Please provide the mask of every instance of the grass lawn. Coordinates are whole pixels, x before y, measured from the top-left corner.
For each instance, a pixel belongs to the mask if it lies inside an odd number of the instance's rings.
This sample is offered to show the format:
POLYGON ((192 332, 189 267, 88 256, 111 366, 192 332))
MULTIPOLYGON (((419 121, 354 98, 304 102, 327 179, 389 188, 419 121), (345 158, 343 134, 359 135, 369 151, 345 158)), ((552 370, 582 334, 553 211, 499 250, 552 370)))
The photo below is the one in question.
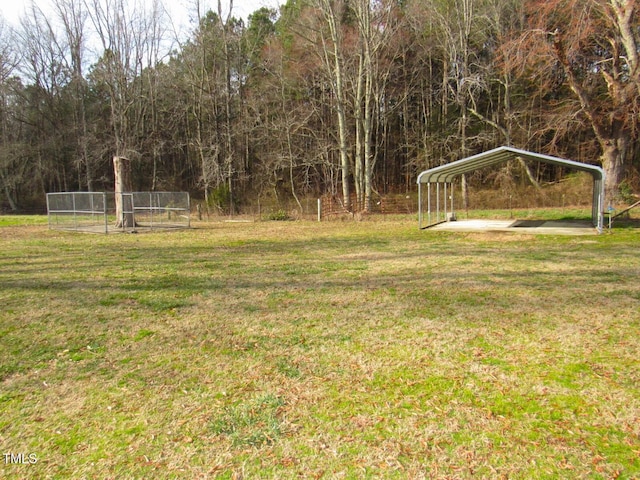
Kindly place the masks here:
POLYGON ((506 233, 460 233, 419 231, 414 217, 378 221, 314 223, 310 222, 203 223, 188 231, 101 235, 55 232, 36 221, 0 223, 0 434, 2 478, 157 478, 640 478, 640 230, 624 229, 593 237, 532 236, 506 233))

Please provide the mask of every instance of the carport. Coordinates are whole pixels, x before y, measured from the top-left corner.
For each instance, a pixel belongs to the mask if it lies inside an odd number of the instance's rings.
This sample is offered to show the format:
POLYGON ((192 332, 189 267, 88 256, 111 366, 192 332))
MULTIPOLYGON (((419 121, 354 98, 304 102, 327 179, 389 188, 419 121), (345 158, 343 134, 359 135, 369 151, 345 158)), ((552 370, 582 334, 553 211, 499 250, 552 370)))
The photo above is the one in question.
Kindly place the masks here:
POLYGON ((566 167, 571 169, 590 173, 593 179, 592 210, 592 223, 601 234, 604 220, 604 184, 605 174, 602 168, 597 166, 509 147, 503 146, 478 154, 427 170, 420 173, 417 180, 419 200, 419 227, 423 229, 451 220, 455 215, 454 209, 453 180, 459 176, 486 167, 520 158, 526 161, 534 161, 566 167), (423 209, 423 187, 426 183, 427 188, 426 197, 427 201, 426 224, 423 209))

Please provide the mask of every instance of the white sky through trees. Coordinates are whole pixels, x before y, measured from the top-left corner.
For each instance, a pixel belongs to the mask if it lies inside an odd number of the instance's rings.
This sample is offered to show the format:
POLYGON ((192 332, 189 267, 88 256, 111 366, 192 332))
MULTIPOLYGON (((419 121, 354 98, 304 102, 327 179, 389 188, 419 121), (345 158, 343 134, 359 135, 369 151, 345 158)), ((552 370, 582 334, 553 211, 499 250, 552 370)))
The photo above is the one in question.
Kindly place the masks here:
MULTIPOLYGON (((30 6, 33 2, 46 12, 50 7, 52 0, 2 0, 0 3, 0 14, 7 22, 14 26, 18 25, 19 19, 30 6)), ((234 16, 247 20, 249 15, 264 6, 277 9, 279 5, 283 4, 285 0, 234 0, 233 10, 234 16)), ((194 10, 194 0, 163 0, 163 2, 171 14, 173 22, 186 28, 189 24, 189 19, 190 11, 194 10)), ((203 0, 205 11, 210 9, 217 13, 217 0, 203 0)), ((229 0, 222 0, 222 7, 225 13, 228 9, 229 0)))

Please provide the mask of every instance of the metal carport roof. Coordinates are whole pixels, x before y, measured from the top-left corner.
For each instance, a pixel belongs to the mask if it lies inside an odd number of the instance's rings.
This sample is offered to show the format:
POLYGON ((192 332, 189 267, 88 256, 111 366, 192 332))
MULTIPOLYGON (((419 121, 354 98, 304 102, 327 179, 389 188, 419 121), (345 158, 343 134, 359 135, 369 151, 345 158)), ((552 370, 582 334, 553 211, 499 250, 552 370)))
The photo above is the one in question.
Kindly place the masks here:
POLYGON ((519 149, 503 146, 494 149, 424 171, 418 175, 419 194, 421 194, 420 188, 421 184, 442 183, 451 183, 455 177, 470 172, 489 166, 505 162, 512 159, 520 158, 524 160, 535 161, 552 164, 590 173, 594 181, 592 212, 592 220, 600 232, 603 224, 604 186, 605 175, 603 169, 597 166, 519 149))

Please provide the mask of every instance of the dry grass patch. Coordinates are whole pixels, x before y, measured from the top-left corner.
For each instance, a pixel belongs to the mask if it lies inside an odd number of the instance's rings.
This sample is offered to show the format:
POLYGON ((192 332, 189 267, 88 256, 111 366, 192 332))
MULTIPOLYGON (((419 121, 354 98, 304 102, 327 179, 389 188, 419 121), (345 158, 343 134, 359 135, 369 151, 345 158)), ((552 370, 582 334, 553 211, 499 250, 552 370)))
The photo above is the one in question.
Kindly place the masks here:
POLYGON ((50 232, 41 227, 3 227, 0 260, 0 302, 5 306, 0 321, 0 437, 7 452, 37 454, 36 464, 0 463, 3 478, 238 478, 344 477, 425 478, 544 478, 555 477, 631 478, 640 475, 639 409, 640 263, 637 254, 638 233, 631 230, 591 239, 419 232, 413 219, 388 222, 201 224, 191 231, 132 235, 92 236, 50 232))

